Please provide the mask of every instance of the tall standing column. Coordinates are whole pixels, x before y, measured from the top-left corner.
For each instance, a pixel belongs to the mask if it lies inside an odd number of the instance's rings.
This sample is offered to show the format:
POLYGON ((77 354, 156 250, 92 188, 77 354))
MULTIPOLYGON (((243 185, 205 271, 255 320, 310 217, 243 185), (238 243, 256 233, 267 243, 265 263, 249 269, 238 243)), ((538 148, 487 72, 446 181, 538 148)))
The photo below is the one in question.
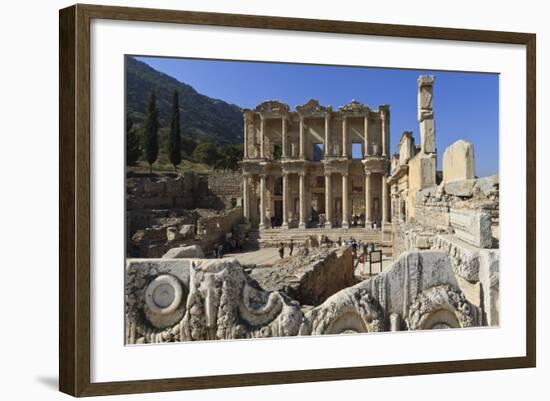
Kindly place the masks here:
POLYGON ((248 158, 248 117, 246 111, 243 115, 243 133, 244 141, 243 154, 243 158, 246 159, 248 158))
POLYGON ((265 127, 266 121, 265 123, 265 119, 261 114, 260 116, 261 121, 260 128, 260 158, 265 158, 265 150, 264 141, 265 127))
POLYGON ((329 116, 328 113, 325 117, 325 123, 324 150, 325 159, 326 158, 330 155, 329 150, 330 145, 329 144, 329 139, 330 141, 329 135, 330 137, 329 130, 329 116))
POLYGON ((387 183, 386 178, 384 174, 381 174, 382 196, 382 226, 389 222, 388 217, 388 200, 387 183))
POLYGON ((342 228, 349 228, 349 221, 348 198, 348 173, 347 171, 343 173, 342 174, 342 228))
POLYGON ((250 218, 250 212, 249 203, 249 199, 250 201, 249 194, 248 175, 243 175, 243 205, 242 203, 243 209, 243 215, 245 222, 249 222, 250 218))
POLYGON ((332 228, 332 197, 331 178, 331 174, 326 172, 325 173, 325 216, 326 220, 325 225, 326 228, 332 228))
POLYGON ((306 215, 306 211, 305 188, 305 172, 300 172, 299 175, 299 229, 306 229, 306 221, 305 223, 306 215))
POLYGON ((342 137, 342 157, 347 158, 348 154, 347 143, 348 134, 347 133, 347 118, 345 115, 343 118, 343 123, 342 130, 343 128, 342 137))
POLYGON ((299 146, 299 156, 300 158, 304 158, 304 151, 305 145, 304 140, 305 142, 304 127, 304 120, 302 116, 300 116, 300 120, 299 131, 300 136, 299 141, 300 141, 299 146))
POLYGON ((283 171, 282 182, 283 186, 282 191, 282 199, 283 209, 282 213, 283 215, 282 228, 284 229, 288 229, 288 178, 288 173, 284 172, 283 171))
POLYGON ((284 158, 287 156, 286 147, 287 126, 287 124, 286 118, 284 115, 282 118, 282 157, 284 158))
POLYGON ((381 123, 382 151, 382 156, 386 156, 387 155, 386 142, 386 111, 382 109, 381 114, 381 123))
POLYGON ((370 225, 372 221, 371 210, 371 175, 370 171, 366 171, 365 182, 365 227, 370 229, 370 225))
POLYGON ((364 120, 364 152, 365 156, 370 156, 370 152, 369 139, 368 133, 369 123, 368 117, 369 116, 365 115, 364 120))
POLYGON ((260 175, 260 218, 259 229, 262 230, 266 227, 265 222, 265 217, 266 189, 266 177, 264 174, 260 175))

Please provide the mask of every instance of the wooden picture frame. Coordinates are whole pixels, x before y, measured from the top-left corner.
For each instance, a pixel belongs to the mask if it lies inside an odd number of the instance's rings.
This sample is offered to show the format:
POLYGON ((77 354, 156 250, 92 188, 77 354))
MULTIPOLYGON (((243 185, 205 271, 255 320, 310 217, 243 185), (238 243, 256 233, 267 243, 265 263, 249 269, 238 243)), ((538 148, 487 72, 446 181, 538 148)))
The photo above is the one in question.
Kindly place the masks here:
POLYGON ((59 21, 60 34, 59 107, 60 134, 60 190, 59 213, 60 223, 59 362, 59 387, 62 392, 75 396, 86 396, 258 385, 355 379, 397 376, 534 367, 536 363, 536 260, 536 150, 535 125, 536 117, 535 60, 536 38, 535 34, 338 21, 228 14, 86 5, 76 5, 60 10, 59 21), (90 198, 90 20, 101 19, 199 25, 350 34, 524 45, 526 49, 527 92, 526 97, 527 168, 526 265, 526 356, 517 357, 389 365, 272 372, 179 378, 92 383, 90 379, 91 345, 90 322, 90 198))

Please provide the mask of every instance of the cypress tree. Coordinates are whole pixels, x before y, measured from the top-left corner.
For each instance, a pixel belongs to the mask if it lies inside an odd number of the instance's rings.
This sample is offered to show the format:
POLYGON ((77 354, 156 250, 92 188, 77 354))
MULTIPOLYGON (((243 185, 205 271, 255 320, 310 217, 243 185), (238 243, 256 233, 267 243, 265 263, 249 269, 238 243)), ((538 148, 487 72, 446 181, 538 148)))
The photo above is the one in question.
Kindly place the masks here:
POLYGON ((179 99, 177 90, 174 90, 173 99, 172 110, 172 114, 170 134, 168 145, 168 150, 170 161, 174 167, 174 170, 177 171, 177 167, 181 162, 182 159, 181 154, 181 147, 180 124, 179 99))
POLYGON ((139 138, 136 131, 137 131, 129 115, 127 115, 126 124, 126 164, 129 166, 135 166, 142 153, 139 138))
POLYGON ((158 111, 156 107, 156 99, 155 92, 151 91, 149 98, 146 114, 144 137, 144 146, 146 159, 150 167, 150 173, 152 176, 152 165, 157 160, 158 154, 158 130, 159 126, 158 119, 158 111))

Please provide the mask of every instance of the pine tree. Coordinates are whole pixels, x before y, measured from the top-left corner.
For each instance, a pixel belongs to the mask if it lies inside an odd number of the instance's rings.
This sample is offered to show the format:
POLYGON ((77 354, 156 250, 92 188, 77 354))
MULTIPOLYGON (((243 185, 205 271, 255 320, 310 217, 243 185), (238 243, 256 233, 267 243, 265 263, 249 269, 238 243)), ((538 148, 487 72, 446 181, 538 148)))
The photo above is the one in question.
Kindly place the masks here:
POLYGON ((174 90, 173 99, 171 124, 169 141, 168 144, 168 150, 170 161, 174 167, 174 170, 177 171, 177 167, 181 162, 182 159, 181 154, 181 147, 180 124, 179 101, 178 94, 177 90, 174 90))
POLYGON ((150 173, 152 176, 152 165, 157 160, 158 154, 158 130, 159 126, 158 119, 158 111, 156 107, 156 99, 155 92, 151 91, 148 102, 146 114, 144 137, 144 146, 146 159, 150 167, 150 173))
POLYGON ((135 127, 131 118, 127 114, 126 125, 126 164, 129 166, 135 166, 138 160, 142 156, 142 151, 136 127, 135 127))

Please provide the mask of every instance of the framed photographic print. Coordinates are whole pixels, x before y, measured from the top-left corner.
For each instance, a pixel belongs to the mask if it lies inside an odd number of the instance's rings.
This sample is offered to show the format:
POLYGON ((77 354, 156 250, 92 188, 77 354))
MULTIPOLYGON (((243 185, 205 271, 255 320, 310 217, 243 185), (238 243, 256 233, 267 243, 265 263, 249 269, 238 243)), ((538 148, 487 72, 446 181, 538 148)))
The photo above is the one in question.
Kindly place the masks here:
POLYGON ((535 38, 533 34, 259 16, 79 5, 60 10, 60 391, 76 396, 84 396, 533 367, 536 361, 535 276, 535 38))

